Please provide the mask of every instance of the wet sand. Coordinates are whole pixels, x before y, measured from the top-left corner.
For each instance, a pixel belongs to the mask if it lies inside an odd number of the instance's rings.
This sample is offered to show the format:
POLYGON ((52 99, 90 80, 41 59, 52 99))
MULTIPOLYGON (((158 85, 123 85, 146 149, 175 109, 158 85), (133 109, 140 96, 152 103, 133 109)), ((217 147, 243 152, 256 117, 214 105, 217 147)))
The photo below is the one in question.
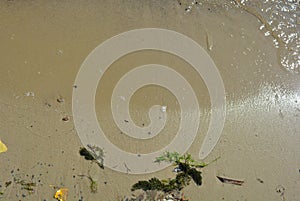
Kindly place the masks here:
MULTIPOLYGON (((206 3, 186 13, 184 4, 180 6, 177 1, 152 1, 146 2, 120 1, 0 1, 0 87, 1 91, 0 106, 0 138, 8 146, 8 151, 0 154, 0 194, 0 200, 53 200, 54 190, 51 185, 69 188, 68 201, 89 200, 119 200, 130 193, 131 185, 139 180, 153 177, 164 178, 173 177, 172 167, 151 174, 135 175, 120 173, 107 168, 103 170, 79 156, 78 150, 82 145, 75 128, 72 116, 72 95, 75 78, 82 63, 89 53, 102 42, 115 35, 132 29, 154 27, 174 30, 190 37, 206 49, 220 71, 226 90, 226 120, 221 137, 216 147, 204 161, 208 162, 220 156, 219 160, 203 169, 203 185, 199 187, 191 183, 183 192, 192 200, 204 200, 208 201, 223 200, 254 200, 258 201, 273 200, 299 200, 300 136, 299 138, 300 84, 299 74, 287 71, 279 64, 272 37, 266 37, 259 29, 261 23, 252 15, 228 3, 229 8, 206 3), (13 181, 14 177, 38 184, 34 192, 30 194, 14 181, 6 188, 4 182, 13 181), (215 176, 224 176, 246 181, 242 186, 222 184, 215 176), (88 178, 78 176, 83 174, 92 176, 98 182, 98 193, 90 193, 88 178), (210 51, 207 42, 208 35, 214 44, 210 51), (69 121, 61 120, 67 116, 71 117, 69 121), (57 98, 63 98, 64 102, 58 102, 57 98)), ((97 89, 95 106, 98 120, 109 140, 120 148, 133 153, 146 153, 160 149, 174 137, 178 128, 180 107, 170 92, 159 86, 146 86, 135 93, 130 104, 131 116, 137 125, 149 124, 148 110, 154 104, 168 104, 168 119, 166 127, 158 136, 143 142, 120 134, 120 130, 113 121, 109 100, 114 86, 124 73, 136 66, 154 62, 171 66, 189 81, 195 92, 199 102, 201 114, 200 126, 197 137, 189 151, 197 158, 200 146, 208 129, 211 109, 208 92, 204 82, 187 63, 173 55, 156 51, 142 51, 127 55, 114 63, 105 74, 97 89)))

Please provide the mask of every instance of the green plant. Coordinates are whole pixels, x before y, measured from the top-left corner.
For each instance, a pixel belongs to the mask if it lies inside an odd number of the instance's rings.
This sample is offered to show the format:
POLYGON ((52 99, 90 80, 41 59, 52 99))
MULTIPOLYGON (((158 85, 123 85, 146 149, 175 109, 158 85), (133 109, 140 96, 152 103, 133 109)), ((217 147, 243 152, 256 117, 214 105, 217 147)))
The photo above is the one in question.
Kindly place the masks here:
POLYGON ((36 187, 36 183, 34 182, 27 182, 24 180, 18 178, 14 178, 14 182, 17 184, 20 184, 21 185, 21 189, 27 190, 29 193, 33 193, 36 187))
POLYGON ((97 193, 98 185, 96 181, 90 176, 84 175, 79 175, 77 176, 83 177, 87 177, 89 179, 90 183, 90 189, 91 193, 97 193))
POLYGON ((179 165, 183 163, 186 164, 191 167, 198 168, 202 168, 217 160, 218 158, 214 160, 209 163, 198 162, 193 159, 190 153, 182 155, 181 155, 177 152, 170 152, 166 151, 162 156, 155 158, 157 159, 153 162, 158 162, 158 163, 162 162, 166 162, 173 163, 173 165, 179 165))
POLYGON ((176 177, 172 179, 168 179, 160 180, 154 177, 147 181, 145 180, 138 182, 132 186, 132 190, 136 190, 141 189, 145 191, 150 190, 159 190, 165 192, 170 192, 176 190, 180 190, 189 184, 192 179, 196 185, 202 185, 202 178, 200 169, 208 165, 212 162, 216 161, 218 158, 214 160, 209 163, 204 163, 196 161, 192 158, 191 154, 187 154, 181 155, 177 152, 166 152, 161 156, 156 158, 155 162, 166 162, 173 163, 173 165, 178 166, 175 168, 176 172, 176 177))

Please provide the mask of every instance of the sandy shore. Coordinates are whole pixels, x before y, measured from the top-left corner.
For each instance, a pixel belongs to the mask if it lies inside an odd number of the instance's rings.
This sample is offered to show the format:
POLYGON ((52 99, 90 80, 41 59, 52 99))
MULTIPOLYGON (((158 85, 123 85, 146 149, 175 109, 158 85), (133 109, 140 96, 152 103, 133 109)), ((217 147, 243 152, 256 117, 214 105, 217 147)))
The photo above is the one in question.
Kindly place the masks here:
MULTIPOLYGON (((65 187, 69 189, 67 201, 92 200, 117 201, 130 194, 131 185, 139 180, 153 177, 164 178, 173 177, 172 167, 150 174, 135 175, 117 172, 108 168, 103 169, 79 156, 79 150, 82 145, 73 122, 72 99, 75 78, 84 60, 93 49, 112 36, 133 29, 151 27, 170 29, 189 36, 205 49, 218 67, 224 83, 226 92, 226 120, 221 137, 216 147, 204 161, 208 162, 220 156, 218 161, 203 169, 203 185, 199 187, 193 184, 184 189, 185 196, 194 201, 241 200, 267 201, 299 200, 300 138, 299 134, 300 88, 300 79, 298 74, 288 72, 278 64, 277 51, 272 42, 272 37, 265 37, 263 32, 259 30, 260 22, 253 16, 230 4, 228 10, 223 6, 216 6, 206 3, 187 12, 184 4, 179 5, 177 1, 151 1, 147 2, 119 1, 67 1, 0 1, 0 8, 0 135, 1 140, 8 147, 8 151, 0 155, 0 201, 31 200, 48 201, 52 200, 57 187, 65 187), (241 187, 222 183, 215 176, 224 176, 246 181, 241 187), (98 184, 97 193, 90 193, 90 179, 78 175, 90 175, 98 184), (36 183, 34 190, 30 192, 22 187, 21 181, 36 183)), ((113 63, 97 87, 95 110, 99 123, 110 141, 120 148, 133 153, 147 153, 163 148, 176 134, 180 120, 180 107, 171 92, 159 86, 145 86, 135 93, 130 104, 131 117, 137 125, 150 124, 148 110, 153 104, 168 105, 168 120, 166 126, 158 136, 142 142, 123 134, 113 121, 110 105, 110 100, 113 88, 123 74, 137 66, 149 63, 158 63, 170 66, 184 76, 193 88, 198 99, 200 110, 200 126, 196 138, 189 151, 197 158, 201 144, 208 129, 211 115, 211 106, 208 92, 203 80, 187 63, 173 55, 156 51, 142 51, 127 55, 113 63)))

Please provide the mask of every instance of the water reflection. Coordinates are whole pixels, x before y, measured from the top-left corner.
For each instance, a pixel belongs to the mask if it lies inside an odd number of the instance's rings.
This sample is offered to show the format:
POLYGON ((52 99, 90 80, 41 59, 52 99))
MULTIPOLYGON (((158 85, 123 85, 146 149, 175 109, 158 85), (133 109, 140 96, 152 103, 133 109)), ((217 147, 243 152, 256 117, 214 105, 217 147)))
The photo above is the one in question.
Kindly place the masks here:
POLYGON ((239 7, 260 20, 262 24, 258 29, 262 31, 266 37, 273 37, 274 46, 278 49, 278 60, 282 67, 291 72, 298 73, 300 72, 300 41, 299 34, 300 16, 299 1, 293 0, 282 1, 280 0, 266 0, 260 1, 238 0, 229 1, 219 0, 207 1, 209 0, 198 1, 194 0, 190 1, 180 1, 178 0, 179 4, 185 6, 185 12, 189 13, 194 10, 198 10, 201 12, 206 6, 210 6, 209 10, 221 8, 227 10, 239 7))

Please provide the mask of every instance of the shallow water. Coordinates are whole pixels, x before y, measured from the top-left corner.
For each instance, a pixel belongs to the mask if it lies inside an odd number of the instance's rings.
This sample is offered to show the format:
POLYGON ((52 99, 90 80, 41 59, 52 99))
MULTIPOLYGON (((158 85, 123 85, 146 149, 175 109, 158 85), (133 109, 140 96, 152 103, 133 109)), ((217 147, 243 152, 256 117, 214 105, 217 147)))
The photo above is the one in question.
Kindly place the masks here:
MULTIPOLYGON (((235 1, 152 1, 145 2, 123 1, 0 1, 0 84, 1 88, 0 109, 0 139, 8 146, 8 151, 0 155, 0 200, 51 200, 55 192, 51 185, 69 188, 68 200, 119 200, 125 195, 130 195, 130 186, 139 180, 155 176, 159 178, 173 177, 172 166, 154 173, 135 175, 118 172, 109 168, 101 169, 95 164, 91 164, 78 155, 78 151, 82 145, 72 109, 73 91, 83 86, 74 82, 83 62, 94 48, 115 35, 135 29, 148 28, 159 28, 173 30, 189 37, 198 43, 212 59, 219 72, 224 84, 226 99, 226 116, 224 126, 218 143, 203 161, 208 162, 220 156, 219 160, 203 169, 203 185, 199 187, 192 184, 183 191, 192 200, 299 200, 299 128, 300 95, 299 60, 299 1, 242 1, 239 7, 235 1), (15 177, 38 183, 34 193, 30 194, 15 182, 6 188, 4 182, 13 181, 15 177), (223 184, 217 180, 215 176, 223 176, 245 180, 244 184, 240 187, 223 184), (98 183, 98 193, 94 194, 90 193, 88 178, 77 176, 82 174, 91 175, 98 183), (70 117, 69 122, 61 121, 66 116, 70 117), (56 102, 60 97, 64 98, 64 102, 56 102), (285 189, 283 193, 277 193, 279 188, 285 189)), ((137 155, 154 152, 163 148, 175 138, 183 118, 196 120, 187 113, 181 113, 180 101, 169 89, 154 84, 141 87, 132 94, 129 104, 129 111, 132 121, 139 127, 146 127, 151 124, 149 110, 153 105, 168 106, 164 109, 167 116, 164 128, 158 133, 151 133, 154 137, 144 140, 131 137, 116 124, 111 107, 113 91, 119 80, 128 72, 138 66, 154 63, 168 66, 180 74, 191 86, 199 104, 199 127, 194 140, 188 151, 198 159, 200 148, 209 129, 214 107, 212 103, 207 82, 189 63, 173 54, 154 50, 144 50, 128 54, 113 62, 103 74, 96 90, 95 105, 86 105, 86 109, 95 108, 97 122, 110 142, 121 149, 137 155)), ((92 131, 87 126, 85 136, 92 136, 92 131)), ((121 101, 129 98, 117 94, 121 101)), ((196 111, 196 107, 190 106, 191 114, 196 111)), ((213 85, 216 80, 210 79, 208 83, 213 85)), ((186 136, 192 136, 191 131, 187 130, 186 136)), ((105 52, 107 59, 113 53, 105 52)), ((182 93, 182 99, 191 97, 182 93)), ((105 149, 107 158, 110 151, 105 149)), ((118 165, 126 168, 121 161, 118 165)), ((83 103, 89 99, 83 97, 83 103)))

